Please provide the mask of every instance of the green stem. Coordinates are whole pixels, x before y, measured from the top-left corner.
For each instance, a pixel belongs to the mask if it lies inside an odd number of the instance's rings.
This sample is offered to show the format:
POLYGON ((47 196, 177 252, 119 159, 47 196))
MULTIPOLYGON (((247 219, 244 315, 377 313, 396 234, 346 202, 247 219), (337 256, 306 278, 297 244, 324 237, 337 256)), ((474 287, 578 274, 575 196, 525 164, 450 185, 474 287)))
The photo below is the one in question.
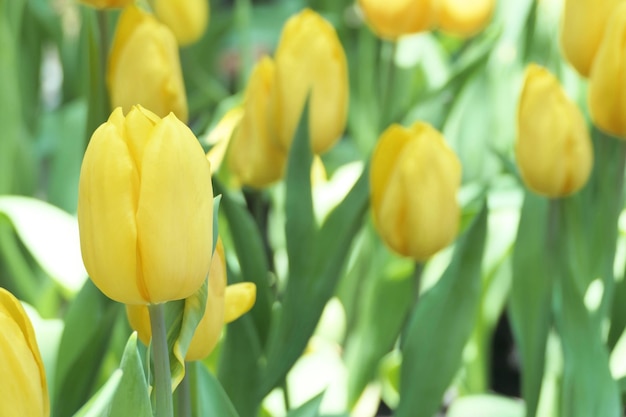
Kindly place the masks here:
POLYGON ((283 399, 286 412, 288 412, 291 408, 291 403, 289 394, 288 389, 287 382, 286 378, 284 378, 281 384, 281 388, 283 393, 283 399))
POLYGON ((247 83, 248 76, 253 64, 254 59, 253 55, 252 38, 250 28, 252 9, 252 5, 251 0, 235 0, 235 22, 239 38, 240 54, 241 64, 239 70, 237 83, 238 81, 239 90, 244 89, 247 83))
POLYGON ((395 81, 396 70, 395 59, 397 48, 397 41, 392 41, 384 44, 383 52, 388 50, 387 63, 382 60, 381 64, 385 64, 387 65, 385 73, 385 83, 383 87, 381 102, 381 131, 383 131, 387 126, 393 122, 392 100, 395 81))
POLYGON ((169 356, 164 316, 164 304, 152 304, 148 306, 152 333, 152 349, 154 372, 154 393, 156 401, 156 417, 173 417, 173 406, 171 388, 171 382, 169 356))

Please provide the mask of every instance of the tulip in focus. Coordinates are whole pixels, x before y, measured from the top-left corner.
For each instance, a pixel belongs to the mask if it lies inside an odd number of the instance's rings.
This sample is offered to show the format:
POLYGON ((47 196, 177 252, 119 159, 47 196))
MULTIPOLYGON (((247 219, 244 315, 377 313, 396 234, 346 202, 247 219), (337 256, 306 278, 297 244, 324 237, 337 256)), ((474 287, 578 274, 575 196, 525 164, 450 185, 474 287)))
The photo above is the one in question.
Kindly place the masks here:
MULTIPOLYGON (((189 346, 185 359, 187 361, 201 360, 208 356, 217 344, 224 324, 233 321, 250 310, 254 304, 256 296, 256 286, 252 283, 243 283, 226 286, 226 266, 223 245, 219 239, 211 264, 206 307, 204 314, 196 329, 189 346)), ((150 344, 151 334, 151 328, 148 310, 147 306, 127 305, 126 310, 131 327, 138 332, 139 339, 146 345, 150 344)))
POLYGON ((439 15, 439 25, 442 30, 461 37, 469 37, 484 29, 489 24, 495 8, 496 0, 441 0, 439 15))
POLYGON ((275 55, 276 79, 274 89, 274 113, 278 142, 285 150, 289 149, 297 128, 306 99, 310 94, 309 111, 309 125, 311 144, 314 153, 322 153, 330 149, 337 141, 344 130, 347 117, 349 93, 347 61, 343 48, 333 27, 318 14, 311 10, 307 9, 290 18, 284 26, 275 55))
POLYGON ((209 0, 154 0, 154 10, 158 19, 170 28, 181 46, 188 45, 200 39, 206 30, 209 18, 209 0))
POLYGON ((454 240, 459 226, 459 207, 456 196, 461 182, 461 165, 456 155, 447 145, 441 133, 426 123, 418 122, 409 128, 394 124, 383 133, 373 153, 370 171, 371 203, 375 226, 385 243, 396 252, 419 261, 425 260, 454 240))
POLYGON ((121 8, 134 2, 136 0, 79 0, 84 4, 89 5, 93 7, 102 9, 103 8, 121 8))
POLYGON ((0 374, 2 378, 0 382, 0 416, 13 416, 46 417, 50 415, 48 391, 45 372, 43 364, 32 325, 21 304, 13 295, 3 288, 0 288, 0 374))
POLYGON ((141 105, 161 117, 165 117, 172 111, 181 121, 186 122, 188 117, 187 101, 176 39, 170 29, 156 20, 153 16, 132 5, 124 9, 119 19, 108 62, 107 83, 113 108, 121 107, 126 114, 133 105, 141 105))
POLYGON ((213 199, 210 165, 201 146, 189 128, 172 114, 162 119, 138 105, 124 117, 121 108, 116 109, 105 123, 94 132, 84 156, 79 183, 78 214, 81 247, 84 264, 95 285, 111 299, 127 304, 155 304, 188 297, 200 288, 208 274, 211 259, 213 232, 213 199))
POLYGON ((386 39, 395 40, 401 36, 429 30, 436 23, 437 7, 438 0, 359 0, 358 4, 362 10, 368 23, 374 32, 379 36, 386 39))
POLYGON ((544 68, 532 63, 527 69, 518 109, 518 135, 515 149, 517 161, 521 175, 527 187, 539 194, 554 198, 566 196, 576 192, 585 185, 590 175, 593 163, 593 150, 586 123, 580 110, 566 95, 556 78, 544 68))
POLYGON ((623 87, 626 76, 626 2, 622 2, 613 12, 593 64, 589 81, 588 98, 588 105, 593 122, 597 127, 606 132, 626 140, 626 92, 623 87))
POLYGON ((563 52, 566 58, 570 63, 582 76, 586 77, 590 75, 591 68, 609 19, 615 8, 622 0, 565 0, 565 4, 561 26, 560 41, 563 52))
POLYGON ((287 152, 273 140, 273 130, 270 126, 273 120, 270 108, 272 91, 275 83, 275 66, 270 57, 264 57, 253 69, 246 91, 243 116, 231 140, 228 155, 229 167, 241 184, 259 188, 266 186, 282 178, 287 158, 287 152))

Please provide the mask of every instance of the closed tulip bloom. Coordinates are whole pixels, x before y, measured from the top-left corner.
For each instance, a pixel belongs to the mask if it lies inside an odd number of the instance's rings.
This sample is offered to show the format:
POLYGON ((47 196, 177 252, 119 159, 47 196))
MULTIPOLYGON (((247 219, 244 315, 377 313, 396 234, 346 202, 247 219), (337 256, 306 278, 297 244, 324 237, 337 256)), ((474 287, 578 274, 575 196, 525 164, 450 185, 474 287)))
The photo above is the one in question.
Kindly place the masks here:
POLYGON ((447 145, 441 133, 426 123, 418 122, 408 128, 394 124, 384 131, 373 153, 370 171, 371 204, 375 226, 385 243, 396 252, 419 261, 425 260, 454 240, 457 233, 459 222, 459 206, 457 202, 457 195, 461 179, 461 165, 456 155, 447 145))
POLYGON ((165 117, 172 111, 181 121, 186 122, 188 117, 187 103, 176 39, 171 30, 152 16, 132 4, 124 9, 119 19, 111 50, 108 64, 107 81, 112 107, 122 107, 125 114, 134 105, 141 105, 161 117, 165 117))
POLYGON ((230 168, 241 184, 259 188, 264 187, 282 178, 287 158, 287 152, 274 141, 272 128, 271 97, 275 82, 275 66, 270 57, 264 57, 254 68, 246 90, 243 116, 231 140, 228 155, 228 160, 230 168))
POLYGON ((401 36, 429 30, 436 21, 437 2, 440 0, 359 0, 358 4, 362 10, 369 25, 378 36, 387 39, 394 40, 401 36))
POLYGON ((609 20, 614 8, 623 0, 566 0, 562 18, 560 40, 563 53, 572 66, 584 77, 589 76, 593 62, 609 20))
POLYGON ((209 0, 154 0, 154 10, 159 20, 164 23, 171 29, 180 45, 188 45, 198 40, 205 32, 208 24, 209 16, 209 0))
POLYGON ((586 123, 580 110, 566 95, 556 78, 544 68, 532 63, 526 70, 524 85, 519 102, 517 124, 517 141, 515 147, 517 163, 522 177, 527 187, 539 194, 550 197, 562 197, 574 193, 584 186, 589 177, 593 162, 593 150, 586 123))
POLYGON ((328 150, 337 142, 345 128, 347 116, 349 91, 347 62, 344 50, 332 25, 312 10, 307 9, 290 18, 285 25, 275 54, 276 76, 274 91, 274 112, 278 141, 285 150, 289 149, 297 128, 307 96, 310 94, 309 113, 309 130, 312 148, 315 153, 322 153, 328 150))
POLYGON ((626 96, 626 92, 623 87, 623 81, 626 77, 626 1, 614 9, 603 39, 593 64, 589 81, 588 98, 588 105, 592 119, 595 125, 602 130, 613 135, 626 139, 626 96))
POLYGON ((0 416, 9 416, 48 417, 50 413, 48 392, 45 372, 32 325, 19 301, 5 289, 0 288, 0 374, 2 378, 0 382, 0 416))
POLYGON ((87 270, 95 285, 111 299, 127 304, 155 304, 188 297, 202 285, 209 271, 212 249, 213 199, 210 164, 194 134, 172 114, 162 119, 142 107, 134 107, 125 118, 120 107, 94 132, 85 154, 80 174, 78 206, 78 217, 82 255, 87 270))
POLYGON ((96 8, 120 8, 130 4, 134 2, 134 0, 79 0, 84 4, 89 5, 96 8))
MULTIPOLYGON (((256 288, 254 284, 250 283, 237 284, 226 287, 227 278, 224 251, 222 243, 219 239, 211 264, 208 287, 207 300, 204 314, 196 329, 189 346, 185 360, 191 361, 204 359, 212 352, 220 337, 224 324, 234 320, 244 314, 251 309, 255 302, 256 288)), ((137 306, 127 305, 127 314, 131 327, 138 332, 139 339, 146 345, 150 343, 151 336, 151 329, 148 308, 144 306, 137 306)))
POLYGON ((444 31, 463 37, 469 37, 484 29, 489 23, 493 14, 496 2, 495 0, 441 0, 439 15, 439 27, 444 31))

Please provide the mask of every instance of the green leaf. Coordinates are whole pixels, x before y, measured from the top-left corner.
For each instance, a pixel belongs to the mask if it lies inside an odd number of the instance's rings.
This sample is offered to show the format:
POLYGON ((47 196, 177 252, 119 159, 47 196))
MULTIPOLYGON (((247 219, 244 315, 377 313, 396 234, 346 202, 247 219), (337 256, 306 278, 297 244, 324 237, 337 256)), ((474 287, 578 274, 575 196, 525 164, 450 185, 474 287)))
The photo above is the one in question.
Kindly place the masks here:
POLYGON ((55 391, 51 399, 53 415, 64 416, 71 415, 83 405, 91 395, 96 383, 96 379, 112 333, 114 322, 122 306, 107 298, 88 280, 69 307, 65 319, 65 327, 59 347, 59 353, 55 378, 55 391))
MULTIPOLYGON (((258 228, 254 220, 246 209, 236 202, 232 194, 216 180, 214 184, 215 192, 221 194, 220 211, 226 218, 241 270, 241 280, 255 283, 257 290, 257 295, 255 304, 249 314, 253 317, 258 339, 263 346, 266 342, 271 320, 271 303, 273 299, 269 286, 268 277, 268 266, 263 241, 258 228)), ((231 279, 234 274, 230 274, 231 279)))
POLYGON ((137 348, 137 333, 133 332, 129 338, 121 361, 120 368, 123 372, 121 380, 112 399, 107 416, 113 417, 125 415, 136 417, 152 417, 152 412, 148 387, 143 370, 143 366, 137 348))
POLYGON ((520 351, 522 368, 522 393, 526 403, 528 417, 534 416, 538 405, 544 371, 546 344, 551 323, 552 293, 552 278, 547 269, 548 255, 546 245, 548 222, 548 201, 542 198, 527 192, 522 210, 513 258, 513 277, 509 307, 509 314, 516 343, 520 351))
POLYGON ((289 411, 286 417, 320 417, 319 411, 325 392, 320 393, 296 409, 289 411))
POLYGON ((201 320, 205 310, 208 296, 208 279, 205 279, 203 285, 192 295, 182 300, 172 301, 165 304, 165 324, 167 331, 167 336, 168 350, 170 353, 170 369, 172 380, 172 388, 175 389, 182 380, 185 374, 185 357, 197 326, 201 320))
POLYGON ((458 241, 452 261, 441 278, 418 302, 409 322, 405 338, 401 344, 402 356, 400 387, 400 400, 396 413, 396 417, 432 417, 441 405, 444 393, 461 365, 463 349, 467 343, 477 316, 481 293, 481 269, 486 232, 487 216, 487 204, 485 203, 481 212, 475 219, 473 225, 458 241))
POLYGON ((86 281, 87 275, 82 262, 77 222, 75 218, 60 209, 42 201, 33 198, 16 196, 0 196, 0 213, 6 215, 11 221, 20 239, 40 266, 63 288, 72 293, 78 291, 86 281))
POLYGON ((490 394, 476 395, 459 398, 452 403, 446 415, 448 417, 466 417, 470 416, 493 417, 525 417, 525 411, 524 402, 490 394))
POLYGON ((112 374, 104 385, 98 391, 73 417, 108 417, 108 411, 112 400, 121 382, 124 372, 118 369, 112 374))
POLYGON ((283 301, 280 315, 276 316, 273 323, 267 350, 267 367, 263 376, 260 394, 261 399, 280 382, 304 350, 312 334, 324 308, 334 291, 349 254, 353 238, 361 228, 369 202, 369 189, 368 172, 365 168, 360 178, 345 198, 328 216, 318 234, 313 251, 308 256, 312 258, 309 269, 302 271, 304 275, 296 277, 290 275, 283 301))
POLYGON ((229 324, 226 333, 226 337, 222 346, 222 353, 219 364, 218 371, 219 379, 224 389, 232 400, 238 412, 241 417, 256 417, 262 398, 258 396, 259 376, 259 364, 262 354, 262 348, 259 343, 254 326, 253 318, 248 315, 244 316, 229 324))
POLYGON ((285 231, 289 264, 289 273, 290 281, 301 282, 305 279, 306 272, 311 266, 311 254, 317 230, 315 220, 311 188, 311 167, 313 158, 309 136, 309 126, 308 122, 309 106, 307 99, 289 154, 286 175, 286 191, 285 212, 286 218, 285 231))
MULTIPOLYGON (((364 388, 377 374, 380 360, 391 351, 405 322, 417 291, 417 280, 412 276, 395 277, 395 272, 388 267, 390 262, 395 260, 377 239, 375 252, 371 253, 366 264, 370 272, 363 278, 364 284, 362 289, 359 293, 360 303, 359 311, 356 315, 356 323, 354 331, 346 346, 345 358, 348 369, 348 402, 352 407, 359 398, 364 388)), ((414 275, 410 270, 409 275, 414 275)))
POLYGON ((188 364, 189 368, 189 374, 192 394, 192 401, 195 416, 239 417, 233 405, 218 381, 207 369, 201 362, 196 361, 188 364))

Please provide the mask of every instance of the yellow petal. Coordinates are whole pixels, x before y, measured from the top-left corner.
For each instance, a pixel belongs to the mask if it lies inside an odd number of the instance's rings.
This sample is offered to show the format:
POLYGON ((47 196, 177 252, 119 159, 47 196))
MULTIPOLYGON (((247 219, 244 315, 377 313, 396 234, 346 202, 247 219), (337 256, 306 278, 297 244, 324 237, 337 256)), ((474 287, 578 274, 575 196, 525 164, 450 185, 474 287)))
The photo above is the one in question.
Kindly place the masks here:
POLYGON ((322 153, 330 149, 341 136, 346 124, 349 94, 347 62, 343 48, 332 25, 315 12, 307 9, 288 20, 283 29, 275 55, 276 67, 276 83, 274 99, 274 115, 276 122, 276 131, 279 144, 285 149, 289 149, 299 122, 306 98, 310 93, 309 125, 311 144, 314 153, 322 153))
POLYGON ((154 9, 157 17, 171 29, 180 45, 188 45, 198 40, 204 33, 208 24, 209 16, 209 2, 206 0, 187 0, 183 1, 177 0, 156 0, 154 3, 154 9))
POLYGON ((242 107, 235 107, 227 112, 222 118, 217 125, 209 134, 205 141, 206 144, 212 145, 212 147, 207 154, 207 159, 209 160, 213 173, 218 171, 225 156, 231 139, 235 130, 239 124, 243 115, 244 111, 242 107))
POLYGON ((249 282, 244 282, 227 286, 225 293, 225 306, 224 322, 229 323, 237 319, 249 311, 254 306, 256 299, 256 284, 249 282))
POLYGON ((140 265, 150 302, 156 303, 189 297, 201 286, 209 270, 212 247, 213 199, 210 166, 199 143, 191 131, 171 114, 156 125, 149 140, 144 149, 137 213, 137 224, 140 265))
POLYGON ((153 17, 135 6, 125 8, 120 18, 111 49, 107 74, 107 82, 113 107, 122 107, 125 113, 129 112, 132 106, 139 104, 163 118, 172 111, 181 120, 186 121, 188 116, 186 96, 176 41, 171 31, 153 17))
MULTIPOLYGON (((149 302, 142 280, 137 280, 137 231, 135 217, 139 187, 139 176, 134 162, 119 130, 114 123, 105 123, 96 130, 92 137, 85 154, 82 164, 79 185, 78 218, 82 256, 86 268, 94 284, 110 298, 126 303, 139 304, 149 302)), ((116 120, 121 109, 112 114, 111 119, 116 120)))
POLYGON ((485 28, 488 24, 494 11, 496 0, 442 0, 439 15, 439 26, 443 30, 462 37, 468 37, 473 35, 485 28))
POLYGON ((359 0, 359 4, 364 14, 367 21, 377 35, 381 37, 394 40, 400 36, 428 30, 435 22, 437 6, 435 0, 359 0))
POLYGON ((32 325, 25 312, 17 299, 4 289, 0 287, 0 373, 3 379, 0 383, 0 416, 21 416, 46 417, 50 416, 48 392, 45 372, 32 325))

